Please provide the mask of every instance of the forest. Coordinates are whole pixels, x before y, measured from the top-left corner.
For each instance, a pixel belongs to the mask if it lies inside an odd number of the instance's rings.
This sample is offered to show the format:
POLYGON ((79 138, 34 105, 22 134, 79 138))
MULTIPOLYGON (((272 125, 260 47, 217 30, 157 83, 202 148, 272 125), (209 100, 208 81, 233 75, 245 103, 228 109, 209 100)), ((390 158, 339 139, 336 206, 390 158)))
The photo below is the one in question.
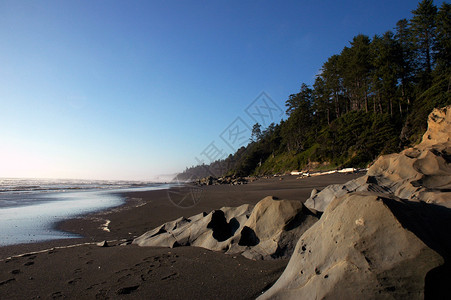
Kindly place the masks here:
POLYGON ((253 127, 249 144, 223 160, 216 161, 209 165, 201 165, 188 168, 178 176, 181 180, 212 176, 232 175, 241 176, 278 174, 294 170, 327 170, 346 167, 364 168, 380 155, 399 151, 419 142, 427 127, 427 117, 433 108, 451 104, 450 90, 451 80, 451 29, 450 4, 444 2, 439 8, 430 0, 420 1, 409 19, 398 20, 393 30, 371 37, 361 34, 353 37, 349 45, 343 48, 341 52, 326 59, 312 86, 301 82, 299 92, 289 95, 285 103, 287 117, 278 124, 272 124, 266 128, 257 123, 253 127))

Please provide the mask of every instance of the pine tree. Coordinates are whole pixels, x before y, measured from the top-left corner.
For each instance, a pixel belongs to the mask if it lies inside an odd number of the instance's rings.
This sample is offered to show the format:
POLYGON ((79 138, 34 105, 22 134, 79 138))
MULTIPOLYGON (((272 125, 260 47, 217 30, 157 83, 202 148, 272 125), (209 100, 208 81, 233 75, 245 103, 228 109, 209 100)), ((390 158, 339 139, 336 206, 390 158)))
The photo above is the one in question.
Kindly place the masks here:
POLYGON ((400 87, 401 96, 403 101, 407 106, 407 111, 411 103, 412 88, 411 87, 415 68, 414 49, 412 41, 412 36, 409 21, 405 19, 399 20, 396 25, 396 30, 395 39, 400 48, 399 57, 399 67, 398 74, 400 82, 400 87))
POLYGON ((423 0, 418 5, 417 9, 412 11, 413 15, 411 22, 412 24, 413 41, 418 52, 420 66, 422 67, 426 74, 424 75, 429 76, 431 72, 433 64, 433 50, 435 47, 436 21, 437 9, 432 0, 423 0))
POLYGON ((437 68, 439 72, 448 73, 450 72, 451 62, 451 5, 444 2, 440 8, 436 20, 436 39, 435 50, 435 57, 437 68))
POLYGON ((343 80, 343 84, 348 95, 351 110, 363 110, 368 111, 368 100, 369 88, 371 65, 370 40, 368 36, 361 34, 353 38, 350 48, 346 47, 343 50, 340 56, 343 80))
POLYGON ((343 91, 341 70, 339 64, 339 55, 333 55, 323 64, 322 71, 322 77, 324 81, 326 91, 330 93, 330 94, 333 99, 334 106, 335 118, 339 118, 344 110, 342 107, 346 105, 342 103, 342 98, 343 91))
POLYGON ((321 76, 317 76, 315 80, 313 94, 314 101, 313 106, 315 113, 316 118, 321 126, 323 122, 323 120, 327 120, 327 124, 329 125, 331 121, 331 110, 330 91, 327 89, 325 79, 321 76))
MULTIPOLYGON (((385 111, 390 113, 393 117, 393 107, 396 97, 398 74, 401 52, 399 46, 394 39, 392 32, 388 31, 382 37, 376 36, 373 39, 371 46, 373 61, 373 66, 374 68, 372 73, 373 89, 377 99, 374 99, 374 109, 376 112, 376 101, 378 102, 378 106, 381 113, 385 110, 382 109, 382 102, 387 108, 385 111)), ((399 104, 400 111, 402 112, 401 105, 399 104)))

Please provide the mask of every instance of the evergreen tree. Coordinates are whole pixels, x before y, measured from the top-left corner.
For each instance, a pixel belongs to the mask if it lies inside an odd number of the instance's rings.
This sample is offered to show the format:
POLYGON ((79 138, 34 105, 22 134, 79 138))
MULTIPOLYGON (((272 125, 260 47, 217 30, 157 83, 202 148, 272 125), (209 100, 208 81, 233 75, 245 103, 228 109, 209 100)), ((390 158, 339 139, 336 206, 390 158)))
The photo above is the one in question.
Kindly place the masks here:
POLYGON ((262 137, 262 133, 261 126, 259 123, 256 123, 255 125, 254 123, 251 134, 251 139, 249 139, 253 142, 257 142, 260 141, 262 137))
POLYGON ((422 79, 428 80, 433 66, 433 50, 435 47, 436 25, 436 21, 437 9, 432 0, 423 0, 418 5, 417 9, 412 11, 413 15, 411 22, 412 26, 413 39, 419 61, 419 65, 426 72, 420 75, 423 77, 427 77, 422 79))
POLYGON ((329 125, 331 121, 331 108, 330 93, 327 89, 325 79, 321 76, 317 76, 315 80, 313 94, 314 101, 313 104, 313 108, 318 125, 323 125, 323 120, 327 120, 327 124, 329 125))
MULTIPOLYGON (((289 96, 286 105, 288 118, 276 125, 272 124, 263 131, 258 123, 253 126, 250 143, 222 161, 212 163, 210 167, 219 163, 226 164, 229 174, 244 175, 280 172, 301 168, 311 161, 331 163, 330 167, 349 166, 357 167, 364 166, 381 154, 395 151, 419 141, 426 128, 427 117, 433 108, 451 104, 450 88, 451 84, 451 34, 450 5, 444 2, 438 11, 431 0, 422 0, 415 11, 411 20, 404 19, 397 22, 395 34, 388 32, 380 36, 376 35, 372 40, 367 36, 361 34, 354 37, 350 45, 342 50, 340 54, 329 57, 323 65, 320 73, 315 79, 313 89, 303 83, 299 92, 289 96)), ((186 174, 204 174, 209 166, 202 165, 185 170, 186 174)))
POLYGON ((290 95, 290 98, 286 102, 286 106, 288 107, 287 112, 290 116, 285 123, 282 129, 282 137, 285 139, 288 151, 293 151, 297 152, 305 149, 306 138, 312 125, 312 104, 313 100, 312 95, 312 89, 305 84, 301 84, 301 91, 295 95, 290 95))
POLYGON ((340 55, 340 59, 342 68, 343 84, 347 93, 350 104, 350 110, 363 110, 368 111, 368 102, 369 88, 371 65, 370 40, 368 36, 361 34, 353 38, 350 48, 345 47, 340 55))
POLYGON ((324 93, 328 94, 332 97, 333 101, 333 107, 335 114, 335 118, 339 118, 344 110, 343 108, 346 104, 343 103, 343 91, 342 78, 340 66, 340 59, 339 55, 333 55, 323 64, 321 77, 324 79, 324 93))
POLYGON ((447 3, 443 2, 441 6, 437 15, 436 22, 436 37, 437 41, 435 45, 435 57, 437 68, 439 72, 448 73, 448 77, 449 76, 451 64, 451 5, 447 3))
MULTIPOLYGON (((372 74, 373 74, 373 89, 375 94, 375 98, 373 102, 373 109, 375 113, 378 107, 380 112, 389 112, 392 117, 393 115, 393 108, 396 97, 397 85, 401 51, 399 46, 394 39, 393 34, 391 31, 385 33, 382 37, 376 36, 373 39, 371 47, 374 67, 372 74), (384 110, 382 106, 387 107, 384 110)), ((401 107, 399 103, 400 111, 402 112, 401 107)))
POLYGON ((311 104, 312 100, 312 89, 308 87, 305 83, 302 83, 300 92, 298 94, 294 94, 290 95, 288 100, 286 102, 285 106, 287 107, 286 114, 289 115, 297 109, 305 104, 304 102, 307 101, 311 104))
POLYGON ((403 19, 398 21, 396 25, 396 31, 395 38, 400 50, 399 55, 399 66, 398 75, 400 82, 400 86, 399 86, 403 104, 407 105, 407 111, 411 103, 412 91, 412 81, 414 74, 415 67, 414 50, 412 40, 410 27, 408 19, 403 19))

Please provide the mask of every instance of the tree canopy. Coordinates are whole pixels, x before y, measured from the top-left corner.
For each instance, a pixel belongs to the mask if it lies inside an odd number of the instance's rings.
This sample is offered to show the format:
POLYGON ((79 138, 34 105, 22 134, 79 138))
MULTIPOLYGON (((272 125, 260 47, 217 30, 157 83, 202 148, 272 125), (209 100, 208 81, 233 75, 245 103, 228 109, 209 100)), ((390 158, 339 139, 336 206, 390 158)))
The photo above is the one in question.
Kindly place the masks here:
POLYGON ((308 168, 313 165, 328 168, 343 166, 364 167, 381 154, 397 151, 418 142, 426 127, 427 117, 433 108, 451 104, 450 90, 451 82, 451 12, 449 3, 443 3, 440 8, 436 7, 432 0, 422 0, 412 12, 412 18, 398 21, 394 28, 394 32, 389 31, 371 38, 363 34, 356 35, 341 52, 326 59, 315 79, 313 86, 301 83, 299 92, 289 95, 285 103, 287 119, 265 129, 255 123, 252 133, 251 143, 226 159, 223 163, 227 165, 226 172, 243 175, 276 173, 296 169, 308 168))

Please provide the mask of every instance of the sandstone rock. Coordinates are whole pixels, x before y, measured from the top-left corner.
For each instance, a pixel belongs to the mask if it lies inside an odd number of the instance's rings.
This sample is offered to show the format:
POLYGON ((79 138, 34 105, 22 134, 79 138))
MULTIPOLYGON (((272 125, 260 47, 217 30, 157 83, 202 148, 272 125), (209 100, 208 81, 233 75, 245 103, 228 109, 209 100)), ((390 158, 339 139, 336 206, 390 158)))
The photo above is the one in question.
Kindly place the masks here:
POLYGON ((177 246, 187 246, 191 245, 219 251, 228 249, 228 240, 233 237, 236 232, 241 229, 243 224, 250 214, 252 207, 249 203, 235 208, 225 207, 219 210, 213 211, 208 214, 202 213, 189 218, 180 218, 174 221, 168 222, 159 227, 147 232, 134 240, 133 243, 142 246, 174 247, 177 246))
POLYGON ((323 212, 328 204, 335 199, 339 198, 348 193, 354 192, 359 188, 366 182, 366 178, 362 177, 350 181, 345 184, 338 184, 330 185, 325 188, 319 192, 315 189, 305 203, 308 208, 323 212))
POLYGON ((428 128, 426 132, 423 136, 421 145, 426 147, 432 145, 436 144, 451 143, 451 134, 450 130, 451 126, 451 106, 446 107, 437 109, 434 109, 428 117, 428 128))
POLYGON ((232 254, 242 252, 243 256, 252 259, 268 259, 280 257, 289 257, 293 251, 297 240, 307 228, 309 228, 318 218, 315 212, 310 211, 297 201, 281 200, 268 196, 262 200, 255 206, 249 219, 244 226, 239 236, 238 244, 232 244, 227 253, 232 254))
POLYGON ((278 257, 282 256, 287 257, 291 256, 297 240, 302 234, 302 233, 316 222, 318 218, 314 213, 310 211, 299 201, 281 200, 268 196, 257 203, 250 217, 244 225, 245 230, 241 232, 240 241, 242 245, 246 245, 246 241, 251 246, 255 243, 255 247, 248 249, 243 253, 246 257, 254 259, 263 259, 271 257, 278 257))
POLYGON ((449 239, 444 238, 449 232, 449 222, 428 228, 429 221, 435 218, 437 209, 443 215, 438 219, 445 220, 450 217, 449 209, 427 204, 403 202, 395 197, 386 197, 367 192, 355 192, 334 200, 326 209, 320 220, 304 233, 300 239, 285 271, 276 283, 258 299, 330 299, 372 298, 420 299, 424 298, 426 276, 434 269, 443 264, 445 255, 451 249, 449 239), (439 237, 433 238, 440 226, 445 226, 439 237))
POLYGON ((221 251, 231 254, 241 253, 246 257, 252 259, 268 259, 280 257, 289 257, 295 248, 296 242, 303 232, 315 223, 318 219, 316 212, 308 210, 300 201, 281 200, 268 196, 256 204, 255 208, 250 205, 244 205, 234 208, 226 207, 213 211, 208 214, 204 213, 188 218, 181 218, 164 224, 150 231, 135 239, 133 243, 142 246, 174 247, 179 246, 195 246, 217 251, 221 251))

